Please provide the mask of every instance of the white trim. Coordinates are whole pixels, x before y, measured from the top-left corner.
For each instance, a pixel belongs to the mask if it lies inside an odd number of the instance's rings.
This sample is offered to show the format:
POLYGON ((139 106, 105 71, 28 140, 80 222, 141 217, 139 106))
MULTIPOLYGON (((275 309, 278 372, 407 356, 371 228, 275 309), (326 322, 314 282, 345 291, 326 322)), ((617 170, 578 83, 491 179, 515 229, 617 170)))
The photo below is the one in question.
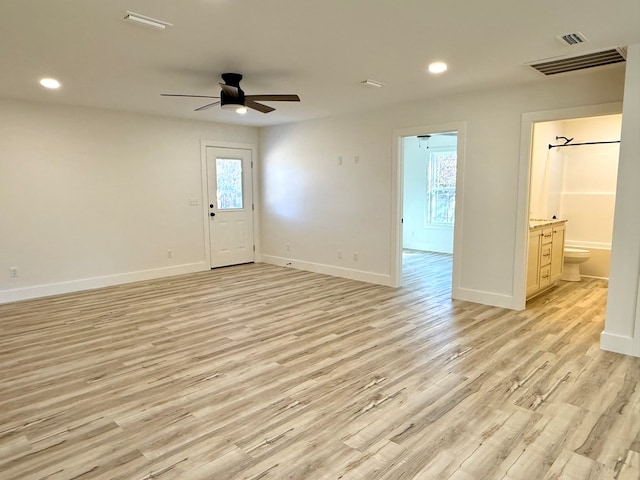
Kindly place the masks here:
POLYGON ((463 288, 459 286, 455 299, 486 305, 509 309, 513 309, 513 297, 508 295, 498 294, 491 292, 463 288))
POLYGON ((618 335, 609 333, 602 331, 600 338, 600 346, 602 350, 634 356, 640 356, 640 349, 635 341, 633 337, 618 335))
POLYGON ((303 261, 270 255, 262 255, 262 262, 274 265, 312 272, 343 278, 387 286, 391 286, 390 276, 386 275, 334 266, 303 261))
POLYGON ((575 107, 544 111, 523 113, 521 123, 521 133, 520 156, 518 167, 518 192, 516 212, 516 222, 513 281, 513 298, 514 308, 518 310, 524 310, 526 303, 526 276, 529 227, 529 206, 530 184, 531 155, 533 136, 533 127, 536 122, 554 121, 615 114, 620 114, 622 110, 622 102, 575 107))
POLYGON ((586 278, 602 280, 608 280, 608 277, 595 276, 591 275, 585 275, 581 273, 581 278, 586 278))
POLYGON ((403 230, 401 221, 403 214, 403 178, 404 166, 403 137, 441 133, 457 131, 457 156, 456 205, 454 229, 452 288, 452 298, 460 298, 461 292, 460 282, 461 276, 461 253, 463 233, 463 213, 465 166, 466 138, 466 122, 460 121, 450 123, 397 129, 393 131, 393 143, 391 203, 391 224, 390 281, 391 286, 400 287, 402 282, 402 258, 403 230))
POLYGON ((201 140, 201 175, 203 215, 204 255, 207 263, 211 265, 209 225, 208 208, 206 200, 208 191, 207 176, 207 159, 206 152, 208 147, 217 148, 227 148, 249 150, 251 151, 251 160, 253 165, 252 176, 252 195, 254 208, 253 213, 253 242, 255 246, 254 259, 255 263, 261 261, 260 222, 260 206, 258 201, 259 195, 259 182, 257 173, 259 164, 258 159, 258 148, 256 144, 250 143, 230 142, 210 140, 201 140))
POLYGON ((68 281, 0 291, 0 304, 4 303, 75 292, 135 282, 209 270, 209 264, 204 262, 195 263, 117 274, 68 281))
POLYGON ((574 196, 578 196, 582 195, 591 196, 615 196, 617 192, 591 192, 587 191, 583 192, 570 192, 564 191, 559 193, 561 194, 559 195, 574 196))
POLYGON ((609 251, 611 250, 611 243, 596 242, 572 240, 565 240, 565 248, 576 248, 600 250, 609 251))

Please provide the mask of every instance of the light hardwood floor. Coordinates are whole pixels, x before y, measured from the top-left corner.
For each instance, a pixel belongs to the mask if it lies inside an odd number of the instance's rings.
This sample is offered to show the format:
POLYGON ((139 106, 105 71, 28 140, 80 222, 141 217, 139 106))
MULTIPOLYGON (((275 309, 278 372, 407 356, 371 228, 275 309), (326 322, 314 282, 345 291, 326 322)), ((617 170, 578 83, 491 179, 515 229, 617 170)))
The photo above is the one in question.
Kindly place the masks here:
POLYGON ((262 264, 249 265, 0 306, 0 479, 187 479, 386 479, 517 480, 640 479, 640 359, 600 351, 598 344, 605 308, 606 283, 597 279, 565 284, 531 301, 526 311, 520 312, 450 300, 450 258, 445 255, 405 255, 405 287, 395 289, 262 264))

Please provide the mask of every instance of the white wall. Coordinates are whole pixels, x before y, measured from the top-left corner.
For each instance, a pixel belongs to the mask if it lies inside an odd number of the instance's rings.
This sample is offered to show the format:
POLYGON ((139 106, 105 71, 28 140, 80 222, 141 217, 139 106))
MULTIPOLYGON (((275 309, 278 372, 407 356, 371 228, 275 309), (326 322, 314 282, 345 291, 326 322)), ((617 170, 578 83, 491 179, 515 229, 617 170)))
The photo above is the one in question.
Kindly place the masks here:
POLYGON ((638 207, 640 203, 640 129, 640 43, 628 47, 623 109, 623 115, 617 186, 609 287, 605 328, 601 336, 601 347, 608 350, 640 356, 640 222, 638 222, 638 207))
POLYGON ((431 225, 425 223, 427 199, 427 170, 429 153, 435 151, 455 151, 457 146, 456 135, 433 135, 427 140, 420 140, 414 136, 404 138, 404 165, 404 177, 403 188, 404 192, 403 209, 403 248, 453 254, 453 226, 447 225, 431 225))
POLYGON ((405 104, 385 109, 268 128, 261 130, 263 198, 262 230, 263 256, 265 260, 283 264, 289 261, 301 268, 320 266, 336 274, 343 274, 345 269, 371 275, 381 283, 390 284, 391 263, 390 238, 395 227, 391 222, 392 161, 394 157, 393 130, 418 126, 466 121, 467 129, 464 181, 457 186, 463 189, 462 208, 464 212, 460 250, 460 297, 505 306, 513 306, 515 262, 525 261, 516 257, 516 233, 521 116, 525 112, 620 101, 622 97, 624 68, 614 67, 547 79, 523 86, 490 90, 405 104), (350 254, 337 259, 337 249, 350 254), (352 251, 359 252, 358 261, 352 260, 352 251), (343 156, 344 164, 338 165, 337 156, 343 156), (360 160, 358 164, 353 161, 357 154, 360 160))
POLYGON ((216 140, 257 143, 257 129, 91 109, 2 100, 0 104, 0 265, 0 302, 209 268, 205 261, 202 201, 201 158, 201 140, 216 140), (188 198, 198 198, 200 207, 188 207, 188 198), (9 278, 10 266, 18 269, 18 278, 9 278), (173 251, 173 258, 168 258, 168 249, 173 251))

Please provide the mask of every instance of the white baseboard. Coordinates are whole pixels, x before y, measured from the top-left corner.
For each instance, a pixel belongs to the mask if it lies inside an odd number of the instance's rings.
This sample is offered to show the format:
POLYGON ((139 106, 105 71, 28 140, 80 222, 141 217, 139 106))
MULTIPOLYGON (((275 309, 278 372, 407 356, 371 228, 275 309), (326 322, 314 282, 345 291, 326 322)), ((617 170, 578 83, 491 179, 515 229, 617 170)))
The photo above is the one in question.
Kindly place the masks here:
POLYGON ((43 297, 60 294, 81 291, 139 281, 149 280, 164 277, 209 270, 210 266, 205 262, 198 262, 196 263, 179 265, 175 266, 132 272, 55 283, 0 291, 0 304, 17 301, 43 297))
POLYGON ((587 275, 581 274, 582 279, 583 278, 587 278, 603 280, 609 280, 609 278, 607 277, 595 276, 591 275, 587 275))
POLYGON ((579 241, 565 240, 565 247, 570 248, 602 250, 607 251, 611 251, 611 243, 596 242, 584 241, 579 241))
POLYGON ((297 260, 269 255, 261 254, 261 261, 265 263, 297 269, 317 273, 360 281, 387 286, 391 286, 391 282, 390 275, 386 275, 369 272, 341 267, 297 260))
POLYGON ((604 350, 622 354, 640 357, 640 349, 639 342, 632 337, 608 333, 603 331, 600 337, 600 347, 604 350))
POLYGON ((510 309, 515 309, 514 298, 513 296, 504 295, 495 293, 458 287, 452 289, 452 297, 457 300, 461 300, 476 303, 510 309))

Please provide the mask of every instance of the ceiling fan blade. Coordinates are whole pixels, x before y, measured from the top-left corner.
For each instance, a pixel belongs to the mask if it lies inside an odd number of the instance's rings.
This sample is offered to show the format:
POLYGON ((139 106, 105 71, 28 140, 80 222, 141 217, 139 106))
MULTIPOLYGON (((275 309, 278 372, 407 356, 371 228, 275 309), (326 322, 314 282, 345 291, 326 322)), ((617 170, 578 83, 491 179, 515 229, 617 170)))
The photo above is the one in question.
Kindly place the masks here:
POLYGON ((275 108, 255 102, 252 100, 245 97, 245 106, 261 112, 263 113, 267 113, 271 112, 275 110, 275 108))
POLYGON ((168 94, 162 93, 159 95, 163 96, 176 97, 180 97, 201 98, 221 98, 218 96, 200 95, 196 95, 176 94, 168 94))
POLYGON ((240 93, 240 89, 238 87, 226 84, 220 83, 221 88, 223 92, 227 95, 235 97, 238 97, 240 93))
POLYGON ((299 95, 292 94, 261 94, 257 95, 248 95, 244 98, 252 100, 271 101, 296 101, 296 102, 300 101, 299 95))
POLYGON ((220 104, 221 102, 222 101, 217 101, 200 107, 195 109, 194 111, 201 111, 212 107, 220 104))

